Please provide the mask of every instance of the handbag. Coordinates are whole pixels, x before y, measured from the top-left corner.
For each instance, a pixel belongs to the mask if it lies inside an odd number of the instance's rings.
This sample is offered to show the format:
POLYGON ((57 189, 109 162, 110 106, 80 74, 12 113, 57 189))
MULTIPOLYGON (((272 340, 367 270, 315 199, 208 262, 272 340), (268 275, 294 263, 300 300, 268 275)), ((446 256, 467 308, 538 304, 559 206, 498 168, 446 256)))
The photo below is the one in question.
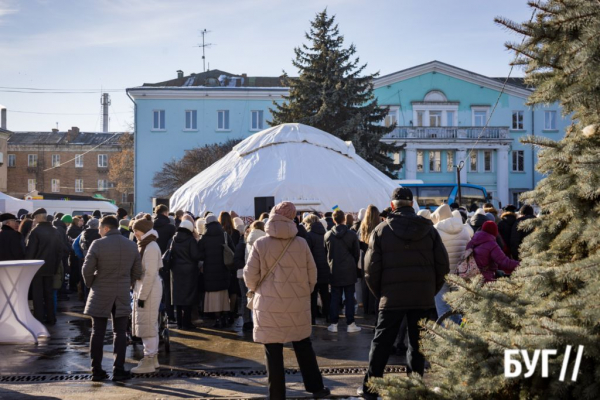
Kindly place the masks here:
POLYGON ((277 259, 273 265, 269 270, 259 281, 254 291, 249 290, 246 294, 247 298, 247 308, 253 311, 254 307, 255 292, 259 289, 261 285, 268 276, 273 272, 275 268, 278 264, 295 238, 291 238, 285 246, 282 252, 277 259))
POLYGON ((226 268, 231 271, 235 270, 234 259, 235 252, 228 246, 228 237, 226 232, 224 232, 224 236, 225 242, 223 245, 223 260, 226 268))
POLYGON ((465 250, 457 266, 457 275, 466 280, 469 280, 477 275, 481 275, 481 271, 476 262, 474 255, 473 248, 470 248, 465 250))

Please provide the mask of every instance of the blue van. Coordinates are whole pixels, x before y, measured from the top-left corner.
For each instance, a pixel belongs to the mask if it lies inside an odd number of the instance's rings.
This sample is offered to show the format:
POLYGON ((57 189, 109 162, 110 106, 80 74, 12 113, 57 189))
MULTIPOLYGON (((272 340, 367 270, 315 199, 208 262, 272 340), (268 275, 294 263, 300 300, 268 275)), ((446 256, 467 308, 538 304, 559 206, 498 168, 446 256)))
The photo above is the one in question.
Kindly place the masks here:
MULTIPOLYGON (((453 183, 445 184, 409 183, 401 183, 400 186, 410 188, 417 200, 418 205, 422 209, 429 209, 433 211, 443 204, 459 203, 458 194, 458 184, 453 183)), ((461 194, 462 200, 459 204, 468 209, 474 203, 479 207, 486 203, 491 201, 485 188, 482 186, 471 184, 461 184, 461 194)))

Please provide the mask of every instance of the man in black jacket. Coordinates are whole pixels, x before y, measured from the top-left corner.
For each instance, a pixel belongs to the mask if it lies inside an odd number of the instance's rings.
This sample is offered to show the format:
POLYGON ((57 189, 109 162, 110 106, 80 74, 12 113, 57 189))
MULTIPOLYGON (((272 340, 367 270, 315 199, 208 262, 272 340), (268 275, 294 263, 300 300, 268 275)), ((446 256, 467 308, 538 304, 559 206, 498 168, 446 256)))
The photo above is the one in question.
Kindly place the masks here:
POLYGON ((380 298, 378 320, 369 356, 369 368, 362 387, 358 391, 359 396, 376 399, 378 395, 368 392, 366 384, 371 377, 382 377, 394 342, 398 334, 403 317, 407 318, 409 345, 407 356, 409 372, 424 373, 424 358, 419 349, 419 332, 418 321, 427 317, 429 310, 435 307, 434 297, 443 285, 445 276, 449 271, 449 261, 447 252, 437 231, 430 220, 416 215, 412 206, 413 200, 412 192, 407 188, 397 188, 392 195, 392 211, 383 222, 376 227, 371 236, 368 250, 365 257, 365 278, 369 288, 376 297, 380 298))
POLYGON ((21 260, 25 259, 25 253, 24 242, 22 236, 18 231, 19 224, 16 217, 12 214, 8 213, 0 214, 0 224, 2 225, 0 233, 0 261, 6 261, 21 260))
POLYGON ((522 222, 530 219, 535 218, 533 207, 529 205, 523 205, 520 210, 520 217, 516 219, 516 220, 511 229, 510 246, 512 258, 516 260, 520 260, 520 252, 519 248, 525 238, 533 231, 524 229, 522 222))
MULTIPOLYGON (((168 249, 170 243, 177 230, 176 226, 172 224, 168 216, 169 211, 167 205, 162 204, 155 207, 155 212, 156 216, 154 220, 154 224, 153 228, 158 232, 158 238, 156 241, 163 255, 168 249)), ((175 322, 175 315, 174 308, 171 301, 171 278, 169 273, 161 269, 160 275, 163 280, 163 302, 165 305, 169 321, 171 322, 175 322)))
POLYGON ((327 259, 331 272, 331 291, 330 320, 331 324, 328 328, 329 332, 338 332, 339 310, 339 306, 342 300, 342 293, 345 298, 345 313, 348 332, 357 332, 362 329, 354 323, 354 301, 355 286, 358 277, 357 268, 360 255, 358 236, 345 225, 345 216, 344 212, 340 210, 336 210, 333 215, 333 219, 336 225, 330 231, 326 233, 324 239, 327 252, 327 259))
POLYGON ((44 263, 37 272, 31 283, 31 290, 34 309, 34 317, 44 323, 44 315, 47 323, 53 326, 56 322, 53 300, 53 286, 54 276, 64 255, 68 254, 69 249, 65 244, 58 230, 49 222, 47 222, 47 213, 45 209, 41 208, 33 213, 35 227, 30 232, 26 245, 26 258, 36 260, 44 260, 44 263))

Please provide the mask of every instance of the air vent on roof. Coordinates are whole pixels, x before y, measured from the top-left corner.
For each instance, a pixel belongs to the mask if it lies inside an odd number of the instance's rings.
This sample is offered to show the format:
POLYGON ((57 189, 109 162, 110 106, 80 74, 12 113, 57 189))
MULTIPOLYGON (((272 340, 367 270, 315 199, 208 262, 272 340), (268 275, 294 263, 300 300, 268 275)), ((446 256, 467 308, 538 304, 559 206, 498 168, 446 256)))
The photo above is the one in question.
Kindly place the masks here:
POLYGON ((192 86, 194 82, 194 77, 189 77, 186 81, 183 86, 192 86))

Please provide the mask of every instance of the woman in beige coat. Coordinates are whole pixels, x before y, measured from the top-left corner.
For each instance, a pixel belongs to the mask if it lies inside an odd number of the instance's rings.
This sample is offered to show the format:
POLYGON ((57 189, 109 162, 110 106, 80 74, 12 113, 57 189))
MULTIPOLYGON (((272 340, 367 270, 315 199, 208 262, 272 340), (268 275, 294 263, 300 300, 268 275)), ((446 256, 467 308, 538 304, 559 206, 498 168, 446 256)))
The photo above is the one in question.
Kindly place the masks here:
POLYGON ((304 381, 305 389, 313 394, 314 398, 327 397, 331 392, 324 386, 310 338, 312 330, 311 323, 311 295, 316 283, 317 271, 313 257, 305 240, 296 236, 297 228, 293 220, 296 215, 296 209, 292 202, 283 202, 273 208, 265 227, 266 236, 256 240, 252 248, 246 265, 243 272, 244 279, 249 291, 255 292, 253 313, 254 325, 253 335, 254 341, 265 345, 270 399, 285 399, 285 382, 283 356, 283 343, 292 342, 296 356, 304 381), (278 265, 273 265, 281 255, 278 265))
POLYGON ((158 233, 153 228, 153 222, 147 213, 143 218, 136 220, 133 226, 133 232, 136 236, 142 262, 142 278, 136 281, 133 292, 132 335, 142 339, 144 347, 144 356, 137 367, 131 369, 131 373, 153 373, 159 366, 157 357, 159 341, 158 329, 159 329, 158 319, 160 303, 162 296, 162 281, 158 272, 162 265, 161 251, 157 243, 158 233))

